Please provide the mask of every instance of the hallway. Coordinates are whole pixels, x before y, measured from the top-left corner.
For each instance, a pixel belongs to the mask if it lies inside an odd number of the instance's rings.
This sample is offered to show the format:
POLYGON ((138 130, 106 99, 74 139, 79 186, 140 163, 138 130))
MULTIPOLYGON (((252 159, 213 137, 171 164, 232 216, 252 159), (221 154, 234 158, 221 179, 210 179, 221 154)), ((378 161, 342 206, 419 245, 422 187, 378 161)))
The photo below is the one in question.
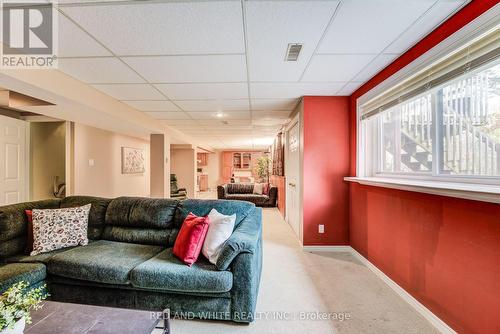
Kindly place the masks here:
POLYGON ((368 333, 411 333, 420 334, 439 332, 365 266, 348 253, 311 253, 303 252, 291 229, 285 222, 276 208, 264 209, 263 216, 264 258, 263 273, 257 307, 256 321, 248 326, 223 322, 191 320, 172 320, 172 333, 199 333, 204 332, 212 334, 232 333, 236 329, 242 333, 347 333, 351 334, 368 333))

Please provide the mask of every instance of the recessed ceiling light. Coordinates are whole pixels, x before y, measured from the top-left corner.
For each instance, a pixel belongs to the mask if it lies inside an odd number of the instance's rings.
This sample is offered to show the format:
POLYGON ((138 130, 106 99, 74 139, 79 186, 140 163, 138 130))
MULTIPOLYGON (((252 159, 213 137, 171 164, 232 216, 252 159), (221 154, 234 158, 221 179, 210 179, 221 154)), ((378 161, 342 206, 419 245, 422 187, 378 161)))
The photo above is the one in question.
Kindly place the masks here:
POLYGON ((215 112, 215 116, 219 118, 225 117, 224 116, 224 114, 220 111, 216 113, 215 112))

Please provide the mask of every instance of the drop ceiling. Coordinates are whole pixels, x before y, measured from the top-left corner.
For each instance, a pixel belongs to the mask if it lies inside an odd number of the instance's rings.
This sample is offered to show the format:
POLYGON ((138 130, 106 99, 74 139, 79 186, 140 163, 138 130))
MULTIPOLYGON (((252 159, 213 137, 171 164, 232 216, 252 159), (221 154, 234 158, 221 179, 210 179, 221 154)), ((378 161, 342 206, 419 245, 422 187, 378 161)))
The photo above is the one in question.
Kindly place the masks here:
POLYGON ((349 95, 461 7, 467 0, 404 0, 280 1, 81 1, 59 0, 59 70, 215 148, 263 148, 269 145, 277 131, 289 120, 290 114, 304 95, 349 95), (285 54, 289 43, 304 44, 297 62, 285 62, 285 54))

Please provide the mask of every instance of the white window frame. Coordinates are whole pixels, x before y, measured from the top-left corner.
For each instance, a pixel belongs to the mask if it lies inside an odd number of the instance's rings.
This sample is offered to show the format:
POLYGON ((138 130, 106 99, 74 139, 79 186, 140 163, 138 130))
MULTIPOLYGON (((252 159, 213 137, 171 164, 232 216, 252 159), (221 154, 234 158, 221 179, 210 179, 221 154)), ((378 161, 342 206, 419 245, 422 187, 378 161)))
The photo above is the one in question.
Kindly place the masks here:
MULTIPOLYGON (((498 25, 500 14, 500 6, 496 6, 461 29, 377 86, 360 97, 356 101, 356 127, 357 131, 356 160, 356 176, 344 178, 347 180, 369 185, 400 189, 448 196, 485 201, 489 202, 500 203, 500 178, 489 176, 466 176, 460 175, 432 176, 414 173, 410 174, 386 173, 378 173, 376 164, 379 160, 378 148, 375 144, 365 145, 367 138, 375 138, 368 133, 372 130, 363 127, 361 118, 362 112, 362 105, 389 90, 393 87, 434 63, 444 56, 451 53, 459 47, 480 36, 498 25)), ((433 154, 433 164, 437 164, 436 155, 433 154)), ((434 145, 433 150, 436 151, 438 145, 434 145)), ((434 165, 433 171, 438 166, 434 165)))
MULTIPOLYGON (((381 140, 381 126, 376 125, 378 133, 371 144, 374 148, 370 149, 375 153, 371 156, 371 161, 374 165, 372 168, 372 176, 376 177, 391 178, 406 178, 431 181, 454 182, 467 183, 500 185, 500 176, 480 175, 444 175, 441 170, 441 164, 442 154, 440 147, 443 139, 440 135, 441 130, 440 126, 443 125, 438 122, 438 118, 436 101, 433 101, 434 106, 433 113, 434 122, 433 123, 434 127, 433 134, 438 136, 433 137, 432 160, 432 170, 428 172, 384 172, 382 166, 383 162, 381 158, 383 143, 381 140)), ((462 80, 463 75, 442 85, 433 89, 429 92, 421 94, 415 98, 429 93, 433 94, 448 84, 462 80)), ((471 74, 479 72, 491 66, 491 62, 479 68, 467 74, 471 74)), ((365 124, 361 120, 361 131, 365 132, 372 126, 365 124)), ((500 64, 500 60, 497 60, 492 63, 500 64)), ((367 141, 365 141, 363 144, 366 150, 367 141)), ((370 161, 365 162, 370 164, 370 161)))

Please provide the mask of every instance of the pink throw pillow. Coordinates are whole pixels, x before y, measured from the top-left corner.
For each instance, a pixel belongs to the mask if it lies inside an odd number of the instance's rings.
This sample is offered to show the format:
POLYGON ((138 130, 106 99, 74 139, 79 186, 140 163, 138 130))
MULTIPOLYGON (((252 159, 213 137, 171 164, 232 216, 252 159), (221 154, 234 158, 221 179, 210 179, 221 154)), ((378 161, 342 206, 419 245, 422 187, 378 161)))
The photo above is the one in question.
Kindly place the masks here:
POLYGON ((173 254, 186 264, 190 266, 197 260, 201 251, 209 226, 209 221, 208 217, 201 217, 197 216, 192 213, 189 213, 182 225, 174 245, 173 254))

